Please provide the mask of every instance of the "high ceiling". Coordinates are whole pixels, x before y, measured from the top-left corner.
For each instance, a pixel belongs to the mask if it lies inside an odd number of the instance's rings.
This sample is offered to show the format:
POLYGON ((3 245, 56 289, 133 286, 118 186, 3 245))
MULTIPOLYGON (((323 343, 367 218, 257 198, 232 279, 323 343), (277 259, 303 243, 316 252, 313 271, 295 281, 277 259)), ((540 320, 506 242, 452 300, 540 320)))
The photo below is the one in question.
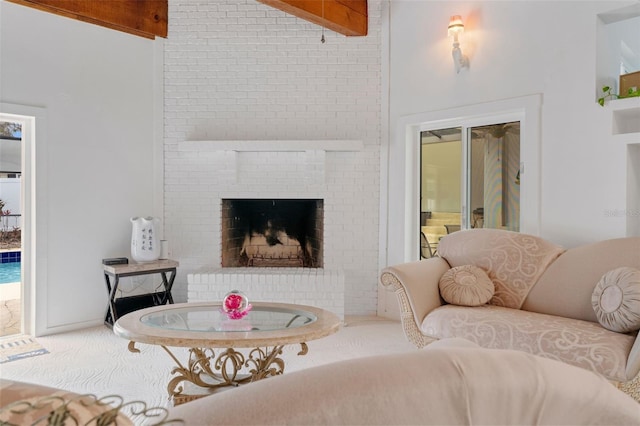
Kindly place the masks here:
POLYGON ((368 17, 367 0, 256 0, 258 1, 293 15, 347 36, 366 36, 368 29, 368 17))
POLYGON ((168 23, 168 0, 110 0, 106 1, 88 0, 6 0, 8 1, 67 17, 152 39, 157 36, 166 38, 168 23))
MULTIPOLYGON (((168 0, 110 0, 106 1, 88 0, 6 0, 8 1, 56 14, 122 31, 144 37, 153 39, 157 36, 166 38, 168 31, 168 0)), ((268 5, 346 36, 366 36, 368 29, 368 17, 367 0, 255 0, 261 3, 268 5)))

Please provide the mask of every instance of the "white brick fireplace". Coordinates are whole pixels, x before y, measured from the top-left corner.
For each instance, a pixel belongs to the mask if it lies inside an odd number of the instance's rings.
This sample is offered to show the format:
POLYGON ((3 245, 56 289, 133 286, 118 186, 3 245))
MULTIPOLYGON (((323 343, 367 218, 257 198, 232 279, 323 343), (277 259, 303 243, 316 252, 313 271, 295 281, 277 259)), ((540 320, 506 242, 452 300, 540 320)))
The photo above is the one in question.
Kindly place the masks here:
POLYGON ((192 172, 202 177, 202 188, 192 188, 198 191, 210 210, 203 214, 199 229, 212 231, 206 249, 214 260, 187 275, 188 290, 187 297, 189 302, 220 300, 231 290, 242 290, 251 300, 284 302, 312 305, 332 311, 343 319, 345 311, 345 266, 341 258, 330 254, 338 248, 352 245, 344 239, 354 236, 347 228, 350 221, 345 221, 345 215, 356 198, 344 195, 349 179, 334 185, 345 176, 341 170, 364 149, 362 142, 357 140, 311 140, 307 141, 184 141, 179 148, 182 157, 190 159, 192 172), (222 226, 221 219, 221 201, 228 198, 271 199, 322 199, 324 206, 324 238, 325 262, 322 268, 262 267, 221 267, 222 226))
POLYGON ((169 2, 169 36, 164 42, 164 199, 164 239, 168 239, 172 257, 180 262, 173 292, 175 301, 218 299, 232 286, 250 288, 248 295, 251 301, 288 298, 352 315, 376 314, 378 301, 381 135, 388 134, 382 127, 381 53, 382 0, 368 0, 369 30, 367 37, 347 37, 326 30, 326 43, 320 43, 321 27, 253 0, 173 0, 169 2), (227 198, 298 198, 323 200, 324 232, 322 269, 264 271, 257 276, 254 271, 216 271, 221 268, 221 200, 227 198), (215 277, 203 274, 214 271, 215 277))

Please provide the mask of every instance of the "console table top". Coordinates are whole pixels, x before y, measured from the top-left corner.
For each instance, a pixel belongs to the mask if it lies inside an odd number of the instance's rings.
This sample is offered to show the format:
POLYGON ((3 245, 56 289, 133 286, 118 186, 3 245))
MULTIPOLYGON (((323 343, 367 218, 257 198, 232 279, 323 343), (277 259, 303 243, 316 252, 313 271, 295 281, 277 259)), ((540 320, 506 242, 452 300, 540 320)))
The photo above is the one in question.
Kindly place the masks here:
POLYGON ((158 261, 136 263, 109 265, 103 265, 104 271, 114 275, 121 274, 152 271, 166 269, 176 268, 179 266, 179 262, 169 259, 156 260, 158 261))

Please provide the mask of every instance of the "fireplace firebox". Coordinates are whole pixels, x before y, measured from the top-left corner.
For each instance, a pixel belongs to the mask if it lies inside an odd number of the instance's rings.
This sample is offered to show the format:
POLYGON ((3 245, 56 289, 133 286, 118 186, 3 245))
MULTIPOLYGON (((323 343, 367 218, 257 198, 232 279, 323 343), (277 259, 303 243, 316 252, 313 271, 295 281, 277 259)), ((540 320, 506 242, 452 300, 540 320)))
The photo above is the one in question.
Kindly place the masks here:
POLYGON ((221 207, 222 267, 290 267, 323 268, 323 199, 223 199, 221 207))

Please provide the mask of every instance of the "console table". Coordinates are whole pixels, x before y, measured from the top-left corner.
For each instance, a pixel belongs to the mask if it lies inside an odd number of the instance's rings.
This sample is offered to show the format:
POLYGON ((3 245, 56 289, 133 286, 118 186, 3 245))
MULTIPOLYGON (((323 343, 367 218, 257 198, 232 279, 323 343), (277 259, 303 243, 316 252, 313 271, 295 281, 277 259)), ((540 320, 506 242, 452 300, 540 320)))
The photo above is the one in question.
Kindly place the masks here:
POLYGON ((103 265, 105 282, 109 296, 109 301, 105 316, 105 324, 111 327, 123 315, 136 310, 148 307, 175 303, 172 298, 171 291, 179 262, 168 259, 164 259, 151 262, 125 264, 111 265, 103 265), (120 278, 142 275, 151 275, 154 274, 160 274, 164 289, 160 291, 155 291, 148 293, 117 298, 116 295, 120 278), (113 286, 111 282, 112 277, 113 278, 113 286), (167 277, 167 273, 171 274, 167 277))

